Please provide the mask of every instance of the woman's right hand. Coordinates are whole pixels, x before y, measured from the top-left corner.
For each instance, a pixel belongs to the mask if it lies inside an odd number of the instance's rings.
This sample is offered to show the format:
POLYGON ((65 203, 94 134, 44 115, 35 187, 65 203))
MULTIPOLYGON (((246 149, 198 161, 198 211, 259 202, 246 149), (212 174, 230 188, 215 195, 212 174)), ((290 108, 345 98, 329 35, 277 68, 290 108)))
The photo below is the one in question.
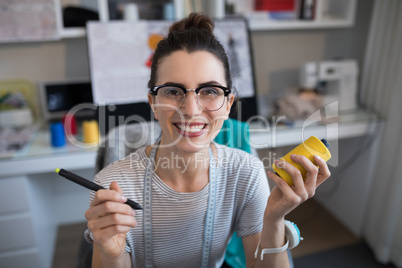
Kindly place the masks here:
POLYGON ((129 205, 124 204, 127 200, 117 182, 113 181, 110 185, 109 190, 100 190, 96 192, 89 209, 85 212, 85 216, 88 222, 87 225, 93 236, 95 243, 105 257, 113 259, 117 259, 125 254, 126 235, 132 227, 134 228, 138 225, 134 216, 135 212, 129 205))

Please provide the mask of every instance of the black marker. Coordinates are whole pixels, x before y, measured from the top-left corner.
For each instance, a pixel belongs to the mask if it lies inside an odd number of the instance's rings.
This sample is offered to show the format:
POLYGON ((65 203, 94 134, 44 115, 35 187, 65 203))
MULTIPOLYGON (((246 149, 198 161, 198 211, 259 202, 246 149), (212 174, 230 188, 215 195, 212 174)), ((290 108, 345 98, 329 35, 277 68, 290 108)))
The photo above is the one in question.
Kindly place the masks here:
MULTIPOLYGON (((105 188, 91 181, 85 179, 77 175, 66 170, 57 168, 55 171, 61 176, 88 189, 90 190, 97 191, 105 188)), ((138 210, 143 208, 137 203, 129 199, 124 203, 132 207, 133 209, 137 209, 138 210)))

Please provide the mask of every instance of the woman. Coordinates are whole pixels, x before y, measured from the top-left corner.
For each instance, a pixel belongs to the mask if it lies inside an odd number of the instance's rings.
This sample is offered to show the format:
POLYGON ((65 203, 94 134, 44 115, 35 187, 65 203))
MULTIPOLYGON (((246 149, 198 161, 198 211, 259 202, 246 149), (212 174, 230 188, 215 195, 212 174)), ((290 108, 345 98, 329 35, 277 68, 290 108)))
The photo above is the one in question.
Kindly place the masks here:
POLYGON ((248 267, 289 267, 287 253, 266 254, 260 259, 261 249, 282 247, 286 242, 285 238, 284 217, 291 211, 314 194, 316 187, 331 175, 325 162, 316 157, 314 163, 302 156, 292 156, 294 161, 304 166, 308 172, 305 183, 296 167, 284 162, 277 163, 292 176, 294 187, 289 187, 287 183, 275 174, 269 172, 268 175, 277 185, 270 194, 265 171, 258 159, 242 151, 216 144, 212 141, 221 129, 224 120, 228 117, 234 98, 231 88, 232 84, 227 57, 223 48, 213 35, 213 23, 210 18, 199 14, 192 14, 187 18, 170 26, 168 36, 158 44, 152 63, 148 99, 162 130, 161 138, 152 146, 141 148, 125 159, 115 162, 96 175, 95 181, 109 189, 92 193, 90 207, 85 214, 94 244, 93 267, 218 267, 222 265, 226 247, 234 231, 242 238, 248 267), (143 204, 144 210, 134 211, 125 203, 127 197, 143 204), (258 258, 253 257, 256 250, 258 258))

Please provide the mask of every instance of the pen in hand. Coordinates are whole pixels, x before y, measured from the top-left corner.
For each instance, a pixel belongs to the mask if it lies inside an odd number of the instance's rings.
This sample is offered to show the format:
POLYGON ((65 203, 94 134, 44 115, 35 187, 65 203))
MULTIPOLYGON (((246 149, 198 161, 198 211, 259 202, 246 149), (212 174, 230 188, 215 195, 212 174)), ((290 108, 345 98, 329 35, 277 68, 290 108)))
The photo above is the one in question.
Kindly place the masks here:
MULTIPOLYGON (((88 189, 90 190, 97 191, 105 188, 93 182, 83 178, 77 175, 66 170, 57 168, 55 171, 61 176, 88 189)), ((138 210, 143 208, 137 203, 129 199, 124 203, 132 207, 132 208, 138 210)))

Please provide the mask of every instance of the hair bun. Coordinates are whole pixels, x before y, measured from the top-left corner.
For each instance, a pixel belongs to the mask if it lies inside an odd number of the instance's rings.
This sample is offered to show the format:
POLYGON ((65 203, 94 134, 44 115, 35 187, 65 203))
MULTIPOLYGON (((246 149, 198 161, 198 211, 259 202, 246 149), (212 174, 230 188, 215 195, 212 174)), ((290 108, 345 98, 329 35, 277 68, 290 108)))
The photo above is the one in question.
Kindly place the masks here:
POLYGON ((207 31, 211 34, 213 34, 214 24, 213 20, 209 17, 208 16, 201 13, 191 13, 188 17, 172 24, 169 29, 169 34, 176 31, 183 31, 188 30, 192 28, 194 28, 198 30, 203 30, 207 31))

